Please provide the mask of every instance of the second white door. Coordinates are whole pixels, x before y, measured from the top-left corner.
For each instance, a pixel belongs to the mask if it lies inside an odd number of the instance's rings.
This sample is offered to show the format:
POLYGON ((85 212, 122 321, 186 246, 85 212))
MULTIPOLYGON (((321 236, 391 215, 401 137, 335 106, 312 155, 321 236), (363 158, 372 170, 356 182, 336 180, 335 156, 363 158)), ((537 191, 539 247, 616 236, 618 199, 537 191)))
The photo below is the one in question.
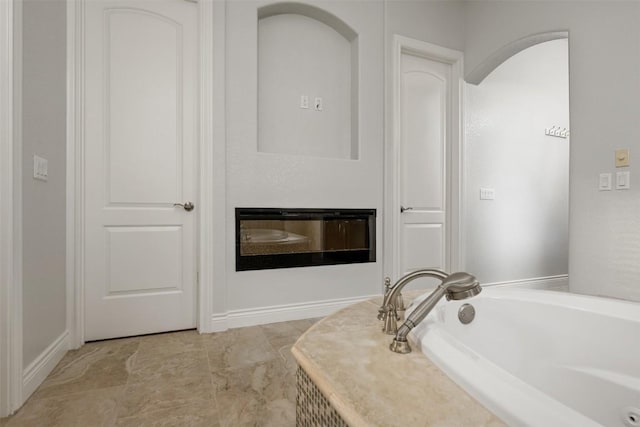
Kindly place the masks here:
POLYGON ((399 113, 400 131, 398 172, 399 194, 400 210, 397 235, 399 250, 399 275, 424 267, 448 270, 449 266, 448 251, 448 194, 449 152, 450 105, 451 65, 403 52, 400 59, 399 87, 400 91, 399 113))
POLYGON ((197 5, 183 0, 131 1, 86 1, 84 50, 85 70, 84 122, 84 231, 85 341, 192 328, 196 326, 197 263, 196 240, 196 209, 189 211, 174 203, 196 202, 197 156, 197 5))

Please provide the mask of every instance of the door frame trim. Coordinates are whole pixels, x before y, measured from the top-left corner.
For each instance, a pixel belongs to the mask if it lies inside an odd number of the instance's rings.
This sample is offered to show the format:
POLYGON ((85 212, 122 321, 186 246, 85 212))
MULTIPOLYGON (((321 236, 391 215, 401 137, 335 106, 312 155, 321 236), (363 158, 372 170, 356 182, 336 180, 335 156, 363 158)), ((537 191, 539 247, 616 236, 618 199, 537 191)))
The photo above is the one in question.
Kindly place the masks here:
POLYGON ((0 100, 0 305, 0 416, 7 416, 19 408, 23 402, 23 377, 22 270, 22 137, 21 129, 22 63, 22 0, 0 1, 0 74, 0 91, 5 94, 0 100))
POLYGON ((391 92, 391 113, 388 117, 387 143, 385 148, 384 197, 384 237, 386 243, 384 249, 384 267, 387 276, 395 280, 399 277, 400 256, 399 251, 399 209, 400 203, 398 174, 400 158, 398 151, 400 140, 400 79, 401 55, 405 53, 449 64, 452 68, 452 74, 449 113, 451 118, 450 133, 451 145, 447 151, 447 158, 450 165, 447 169, 447 219, 449 223, 446 240, 449 244, 447 249, 448 269, 452 271, 462 270, 464 265, 463 252, 463 213, 462 207, 464 183, 464 156, 463 103, 464 84, 463 75, 463 53, 426 42, 395 34, 392 39, 391 60, 391 71, 388 82, 391 92))
MULTIPOLYGON (((221 235, 218 214, 213 201, 224 200, 225 178, 224 164, 226 158, 225 154, 216 152, 216 143, 221 137, 224 142, 224 96, 219 97, 223 102, 221 112, 214 93, 224 93, 224 87, 219 87, 220 80, 224 86, 224 67, 221 72, 213 57, 219 53, 218 39, 217 37, 221 19, 223 24, 221 28, 225 31, 224 22, 225 15, 224 2, 221 10, 214 0, 199 0, 199 82, 199 151, 199 202, 200 206, 198 220, 198 251, 197 310, 197 325, 200 333, 211 332, 211 318, 213 311, 214 278, 221 266, 216 263, 214 236, 221 235), (215 162, 217 158, 222 158, 222 168, 215 162), (217 192, 222 184, 222 199, 217 192), (218 169, 222 169, 222 176, 218 173, 218 169), (222 77, 217 76, 222 72, 222 77)), ((224 55, 224 44, 222 44, 222 55, 224 55)))
MULTIPOLYGON (((85 136, 84 131, 84 91, 85 85, 84 50, 85 0, 67 0, 67 196, 67 233, 66 246, 67 268, 67 326, 70 336, 70 348, 78 348, 84 344, 85 307, 84 292, 85 287, 84 252, 85 226, 84 198, 85 190, 84 183, 85 173, 83 169, 85 136)), ((197 329, 201 332, 208 332, 211 326, 214 263, 212 259, 213 236, 216 229, 214 222, 213 201, 215 197, 213 177, 213 153, 214 141, 220 135, 211 120, 215 106, 213 94, 214 84, 212 52, 214 29, 214 0, 198 0, 199 41, 198 60, 199 72, 198 153, 199 160, 198 205, 197 236, 199 280, 196 284, 197 329)))
POLYGON ((66 185, 66 277, 67 303, 67 329, 69 333, 69 348, 74 349, 84 344, 84 273, 83 269, 84 263, 84 217, 84 180, 83 157, 84 136, 83 132, 84 110, 84 70, 83 66, 84 36, 84 0, 67 0, 67 6, 67 131, 66 160, 67 164, 66 185))

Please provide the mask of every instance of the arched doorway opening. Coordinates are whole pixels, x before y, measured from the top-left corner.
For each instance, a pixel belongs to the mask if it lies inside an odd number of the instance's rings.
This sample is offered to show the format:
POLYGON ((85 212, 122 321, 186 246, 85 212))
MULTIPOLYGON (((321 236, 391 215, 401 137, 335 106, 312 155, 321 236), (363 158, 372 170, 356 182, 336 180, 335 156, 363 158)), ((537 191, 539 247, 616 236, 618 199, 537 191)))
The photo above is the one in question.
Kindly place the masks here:
POLYGON ((568 281, 569 141, 569 102, 568 41, 565 33, 550 33, 525 38, 506 46, 484 62, 471 73, 471 84, 466 86, 465 185, 464 209, 465 267, 486 284, 518 284, 531 287, 565 289, 568 281))

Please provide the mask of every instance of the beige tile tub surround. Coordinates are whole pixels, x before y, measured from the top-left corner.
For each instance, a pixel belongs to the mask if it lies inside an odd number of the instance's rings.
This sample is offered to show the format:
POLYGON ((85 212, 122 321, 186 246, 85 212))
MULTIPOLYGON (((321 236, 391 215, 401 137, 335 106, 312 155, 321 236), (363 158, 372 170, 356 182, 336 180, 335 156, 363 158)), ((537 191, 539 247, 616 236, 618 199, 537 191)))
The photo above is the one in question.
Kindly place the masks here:
POLYGON ((295 426, 295 362, 290 353, 291 346, 316 320, 301 320, 232 330, 220 333, 199 335, 195 330, 90 343, 75 351, 70 351, 19 412, 11 418, 0 420, 0 427, 180 426, 227 427, 258 426, 291 427, 295 426))
POLYGON ((376 319, 379 303, 379 299, 353 305, 317 323, 296 342, 292 349, 294 357, 344 420, 353 427, 366 426, 473 426, 496 427, 506 425, 471 397, 451 380, 414 346, 414 351, 406 355, 395 354, 387 349, 392 338, 381 332, 381 323, 376 319))

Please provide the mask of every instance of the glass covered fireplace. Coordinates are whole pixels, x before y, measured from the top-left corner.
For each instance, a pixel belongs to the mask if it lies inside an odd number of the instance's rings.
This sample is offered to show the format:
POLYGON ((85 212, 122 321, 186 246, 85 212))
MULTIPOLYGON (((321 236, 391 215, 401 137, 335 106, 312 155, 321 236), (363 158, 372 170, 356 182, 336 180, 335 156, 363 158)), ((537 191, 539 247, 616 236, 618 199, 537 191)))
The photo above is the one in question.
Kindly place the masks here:
POLYGON ((376 209, 295 209, 273 208, 236 208, 236 271, 328 265, 354 263, 375 262, 376 209))

